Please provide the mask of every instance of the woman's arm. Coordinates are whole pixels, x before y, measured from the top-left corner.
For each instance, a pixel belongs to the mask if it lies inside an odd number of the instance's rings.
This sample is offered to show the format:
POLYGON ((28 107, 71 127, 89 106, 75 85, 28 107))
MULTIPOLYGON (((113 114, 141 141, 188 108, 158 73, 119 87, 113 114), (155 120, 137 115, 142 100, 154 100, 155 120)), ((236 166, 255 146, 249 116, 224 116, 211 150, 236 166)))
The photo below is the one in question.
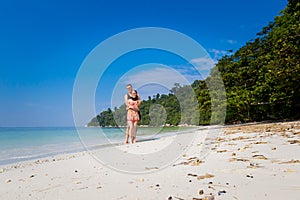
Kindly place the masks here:
POLYGON ((138 97, 137 104, 138 108, 140 106, 142 102, 141 103, 141 99, 138 93, 137 96, 138 97))

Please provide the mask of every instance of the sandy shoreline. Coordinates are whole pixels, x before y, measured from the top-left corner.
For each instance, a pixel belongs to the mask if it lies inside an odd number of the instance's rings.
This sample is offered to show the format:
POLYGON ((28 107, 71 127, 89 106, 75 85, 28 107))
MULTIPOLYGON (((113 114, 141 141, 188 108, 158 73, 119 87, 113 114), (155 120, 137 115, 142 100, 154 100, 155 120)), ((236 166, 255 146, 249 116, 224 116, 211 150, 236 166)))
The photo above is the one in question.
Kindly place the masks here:
POLYGON ((201 131, 162 138, 157 140, 141 142, 133 145, 126 145, 101 149, 90 152, 81 152, 56 156, 4 166, 0 166, 0 199, 148 199, 266 199, 297 199, 300 195, 300 121, 289 122, 236 126, 220 129, 218 134, 208 136, 201 131))

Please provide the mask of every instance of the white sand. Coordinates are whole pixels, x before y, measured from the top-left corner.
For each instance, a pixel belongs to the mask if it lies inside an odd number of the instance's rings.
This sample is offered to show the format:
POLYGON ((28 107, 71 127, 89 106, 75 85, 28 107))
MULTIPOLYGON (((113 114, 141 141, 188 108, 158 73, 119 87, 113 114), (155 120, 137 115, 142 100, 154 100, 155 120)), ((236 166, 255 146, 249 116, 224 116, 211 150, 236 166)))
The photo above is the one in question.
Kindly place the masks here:
POLYGON ((92 152, 83 152, 58 156, 6 166, 0 166, 0 200, 21 199, 104 199, 215 199, 239 199, 244 200, 251 199, 299 199, 300 192, 300 121, 292 122, 229 127, 224 130, 216 138, 212 133, 207 140, 206 133, 202 131, 150 141, 142 142, 132 145, 124 145, 96 150, 92 152), (202 153, 205 149, 209 150, 206 156, 202 153))

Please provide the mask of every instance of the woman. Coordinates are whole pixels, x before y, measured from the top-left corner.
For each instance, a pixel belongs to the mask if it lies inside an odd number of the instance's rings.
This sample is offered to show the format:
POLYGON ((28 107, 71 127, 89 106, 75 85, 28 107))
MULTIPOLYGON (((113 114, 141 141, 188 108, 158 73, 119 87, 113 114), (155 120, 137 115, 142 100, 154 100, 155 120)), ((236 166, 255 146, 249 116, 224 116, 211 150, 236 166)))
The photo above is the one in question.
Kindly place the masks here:
POLYGON ((136 143, 136 136, 137 128, 137 124, 140 119, 139 113, 139 109, 140 101, 136 90, 133 90, 130 95, 127 102, 128 106, 127 117, 127 126, 129 127, 129 131, 128 131, 130 139, 130 143, 136 143))

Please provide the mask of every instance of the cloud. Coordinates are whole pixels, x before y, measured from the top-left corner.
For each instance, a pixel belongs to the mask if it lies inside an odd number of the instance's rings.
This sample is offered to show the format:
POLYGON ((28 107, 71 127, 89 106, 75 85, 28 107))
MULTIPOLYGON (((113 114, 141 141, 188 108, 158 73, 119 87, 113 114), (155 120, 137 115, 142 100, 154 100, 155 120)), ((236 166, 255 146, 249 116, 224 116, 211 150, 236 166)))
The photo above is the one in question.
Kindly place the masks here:
POLYGON ((216 62, 216 61, 208 57, 202 57, 200 58, 196 58, 191 60, 191 64, 192 63, 196 66, 197 66, 198 69, 203 70, 209 70, 213 67, 215 66, 216 62))
POLYGON ((213 57, 218 56, 222 55, 222 56, 227 54, 227 51, 223 50, 211 49, 208 51, 212 53, 216 56, 213 57))
POLYGON ((228 51, 223 50, 211 49, 209 51, 212 55, 214 61, 217 63, 218 59, 219 59, 228 54, 228 51))
POLYGON ((234 40, 229 39, 228 41, 227 39, 227 43, 232 44, 236 44, 237 42, 238 41, 234 40))
POLYGON ((176 82, 183 86, 186 85, 191 85, 195 79, 196 80, 201 79, 202 75, 191 65, 169 66, 158 64, 146 64, 132 69, 121 77, 115 87, 113 92, 111 105, 113 107, 117 106, 117 107, 123 103, 123 97, 126 92, 125 87, 126 84, 131 83, 135 89, 137 89, 142 99, 146 99, 149 95, 151 97, 157 93, 164 94, 168 94, 173 87, 176 82))
POLYGON ((170 67, 161 65, 156 67, 150 68, 145 67, 145 69, 140 71, 139 69, 137 72, 132 71, 131 73, 124 77, 124 81, 126 82, 130 82, 135 85, 140 87, 141 86, 147 84, 156 84, 161 85, 165 87, 170 88, 174 86, 174 83, 187 84, 189 84, 189 81, 185 78, 184 74, 182 74, 178 71, 170 67))
MULTIPOLYGON (((210 70, 216 65, 217 61, 216 59, 213 59, 208 56, 203 57, 195 58, 186 63, 179 65, 169 65, 169 66, 156 63, 150 63, 138 66, 133 68, 122 76, 115 85, 112 93, 111 102, 111 107, 117 107, 123 104, 124 98, 123 98, 126 93, 125 85, 129 83, 132 84, 134 89, 137 89, 142 99, 146 99, 149 95, 151 97, 157 93, 164 94, 168 94, 173 87, 175 83, 179 83, 182 86, 186 85, 190 85, 196 80, 204 80, 210 74, 210 70)), ((221 51, 213 50, 216 54, 217 53, 221 54, 221 51)))

